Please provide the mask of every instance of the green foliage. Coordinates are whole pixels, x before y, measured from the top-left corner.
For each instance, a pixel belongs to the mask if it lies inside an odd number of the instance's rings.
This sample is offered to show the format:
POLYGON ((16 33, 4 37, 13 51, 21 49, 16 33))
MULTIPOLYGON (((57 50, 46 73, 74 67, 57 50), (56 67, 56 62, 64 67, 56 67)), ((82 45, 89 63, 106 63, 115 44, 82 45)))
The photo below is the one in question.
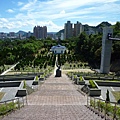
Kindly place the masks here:
POLYGON ((5 93, 6 92, 0 92, 0 101, 2 99, 5 93))
POLYGON ((23 87, 25 90, 26 86, 26 81, 24 79, 23 83, 23 87))
POLYGON ((109 103, 107 103, 106 109, 106 113, 109 114, 114 112, 114 106, 113 106, 109 103))
POLYGON ((16 109, 16 103, 11 102, 9 103, 5 104, 7 105, 4 104, 0 105, 0 115, 4 115, 14 109, 16 109))
MULTIPOLYGON (((50 50, 51 47, 57 45, 57 41, 56 40, 52 40, 49 38, 45 40, 36 40, 34 36, 33 38, 32 35, 29 39, 23 40, 17 40, 17 39, 12 41, 8 39, 6 40, 0 40, 0 56, 1 60, 0 61, 0 65, 7 64, 13 64, 19 61, 20 61, 20 65, 15 69, 19 70, 25 66, 39 66, 40 69, 45 68, 46 68, 49 66, 54 66, 55 60, 56 55, 51 54, 53 53, 48 54, 50 50)), ((64 64, 67 62, 73 64, 71 63, 85 62, 89 63, 90 66, 94 68, 99 68, 101 57, 102 40, 102 36, 101 34, 95 35, 91 35, 89 36, 84 32, 77 37, 75 37, 65 40, 61 41, 61 45, 63 45, 67 47, 67 51, 62 55, 60 55, 59 64, 64 64)), ((119 57, 120 52, 119 47, 120 49, 120 43, 118 42, 114 42, 113 45, 112 52, 111 63, 116 59, 120 59, 120 55, 119 57)), ((114 36, 119 37, 120 35, 120 22, 115 22, 117 23, 113 26, 114 30, 114 36)), ((69 64, 70 67, 80 67, 80 63, 79 65, 71 65, 69 64)), ((107 24, 108 23, 103 23, 99 26, 101 27, 107 24)))
POLYGON ((79 79, 81 81, 83 81, 83 79, 81 75, 79 79))
POLYGON ((39 79, 37 75, 35 80, 38 81, 39 79))
POLYGON ((102 112, 105 108, 105 102, 99 101, 99 106, 102 112))
POLYGON ((96 86, 93 80, 89 80, 90 87, 92 88, 96 88, 96 86))
POLYGON ((78 78, 77 77, 77 75, 74 75, 74 79, 78 78))
POLYGON ((90 106, 93 107, 94 107, 98 109, 102 112, 106 112, 107 115, 109 115, 113 117, 113 115, 116 109, 116 112, 116 116, 119 120, 120 118, 120 106, 118 105, 116 105, 116 108, 115 110, 115 105, 114 105, 109 102, 105 102, 100 100, 96 101, 96 99, 94 102, 94 99, 90 99, 90 106))
POLYGON ((117 111, 116 114, 119 119, 120 119, 120 107, 117 107, 117 111))
POLYGON ((44 78, 45 76, 45 74, 41 75, 40 74, 40 78, 44 78))
MULTIPOLYGON (((90 100, 90 106, 94 107, 98 109, 102 112, 105 112, 106 110, 106 114, 109 115, 113 115, 115 108, 114 109, 115 105, 114 107, 112 104, 101 101, 100 100, 96 101, 95 102, 94 104, 94 100, 90 100)), ((118 106, 116 110, 118 111, 116 111, 116 115, 120 118, 120 106, 119 108, 118 106)))
POLYGON ((90 100, 90 106, 94 107, 94 101, 92 100, 90 100))
POLYGON ((117 102, 120 98, 120 91, 111 91, 114 96, 117 102))

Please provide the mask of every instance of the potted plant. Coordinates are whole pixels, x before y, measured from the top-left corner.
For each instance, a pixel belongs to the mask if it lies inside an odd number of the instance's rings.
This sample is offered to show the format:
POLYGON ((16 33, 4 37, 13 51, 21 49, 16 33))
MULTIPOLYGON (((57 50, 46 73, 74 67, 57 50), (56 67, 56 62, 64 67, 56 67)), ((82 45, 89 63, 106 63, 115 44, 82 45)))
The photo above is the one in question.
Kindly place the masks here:
POLYGON ((78 79, 77 75, 74 75, 74 76, 73 80, 76 85, 77 83, 77 79, 78 79))
POLYGON ((34 80, 32 85, 38 85, 39 83, 39 79, 37 75, 34 80))
POLYGON ((85 83, 85 81, 83 77, 81 76, 80 76, 77 82, 78 85, 84 85, 85 83))
POLYGON ((88 95, 93 96, 100 96, 101 94, 101 90, 95 81, 91 80, 89 80, 88 91, 88 95))
POLYGON ((42 81, 45 79, 44 74, 42 76, 41 74, 39 80, 42 81))
POLYGON ((26 89, 26 81, 24 79, 23 84, 23 89, 26 89))

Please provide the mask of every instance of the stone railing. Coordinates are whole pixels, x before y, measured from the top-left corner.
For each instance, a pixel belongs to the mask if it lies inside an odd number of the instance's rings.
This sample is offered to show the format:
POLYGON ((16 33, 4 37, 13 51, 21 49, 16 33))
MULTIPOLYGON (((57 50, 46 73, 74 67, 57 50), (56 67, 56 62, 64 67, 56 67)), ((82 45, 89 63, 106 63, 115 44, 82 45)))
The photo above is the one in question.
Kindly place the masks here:
POLYGON ((11 112, 21 108, 22 107, 24 107, 24 105, 27 105, 27 96, 23 97, 22 97, 9 100, 1 102, 0 103, 0 116, 3 116, 9 114, 11 112))
POLYGON ((108 102, 99 98, 92 97, 88 96, 87 99, 87 106, 89 109, 97 114, 102 117, 106 119, 105 120, 107 119, 112 120, 120 120, 120 104, 119 104, 115 102, 108 102))

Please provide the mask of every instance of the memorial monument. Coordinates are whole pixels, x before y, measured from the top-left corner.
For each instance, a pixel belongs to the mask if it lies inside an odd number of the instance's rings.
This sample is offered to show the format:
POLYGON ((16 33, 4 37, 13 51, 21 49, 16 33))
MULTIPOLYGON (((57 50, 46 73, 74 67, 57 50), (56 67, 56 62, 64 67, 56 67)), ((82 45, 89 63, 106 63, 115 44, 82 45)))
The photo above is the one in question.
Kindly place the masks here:
POLYGON ((109 40, 108 38, 108 34, 111 34, 112 37, 113 33, 113 29, 108 27, 104 27, 106 28, 103 28, 103 34, 102 41, 102 45, 101 60, 100 73, 109 73, 110 68, 110 64, 111 52, 112 44, 112 40, 109 40))
POLYGON ((102 45, 101 60, 100 73, 104 73, 108 74, 110 70, 110 65, 111 53, 112 45, 112 41, 120 41, 120 39, 119 38, 115 38, 111 37, 113 36, 113 28, 108 27, 104 27, 106 28, 103 28, 103 34, 102 41, 102 45))

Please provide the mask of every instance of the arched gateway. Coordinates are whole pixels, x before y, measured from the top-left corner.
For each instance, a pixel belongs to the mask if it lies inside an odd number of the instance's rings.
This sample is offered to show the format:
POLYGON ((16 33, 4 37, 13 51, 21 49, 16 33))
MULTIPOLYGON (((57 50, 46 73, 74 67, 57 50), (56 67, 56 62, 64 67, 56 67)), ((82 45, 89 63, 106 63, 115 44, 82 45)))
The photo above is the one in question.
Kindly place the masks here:
POLYGON ((112 41, 115 40, 120 40, 119 38, 112 38, 113 34, 113 28, 108 27, 104 27, 106 28, 103 28, 103 32, 102 45, 101 60, 100 73, 109 73, 110 67, 111 52, 112 45, 112 41))

